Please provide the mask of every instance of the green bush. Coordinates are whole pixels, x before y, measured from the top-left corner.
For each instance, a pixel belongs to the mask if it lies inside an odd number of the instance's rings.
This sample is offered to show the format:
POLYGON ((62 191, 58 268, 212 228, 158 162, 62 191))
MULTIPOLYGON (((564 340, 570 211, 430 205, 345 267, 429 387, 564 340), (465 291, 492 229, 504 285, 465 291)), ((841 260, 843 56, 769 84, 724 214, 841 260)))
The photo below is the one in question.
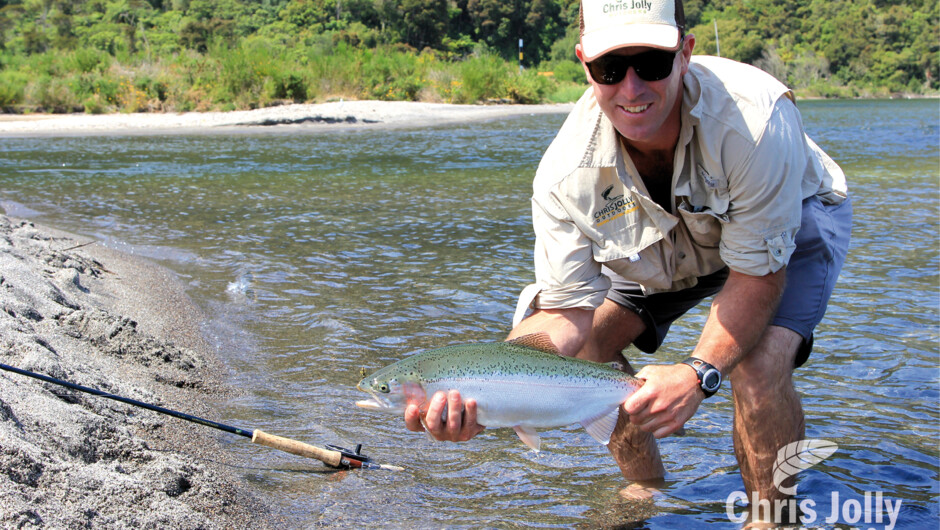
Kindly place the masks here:
POLYGON ((82 105, 86 114, 103 114, 110 108, 102 102, 100 97, 96 95, 88 96, 83 102, 82 105))
POLYGON ((0 71, 0 106, 7 107, 23 104, 26 87, 29 82, 30 78, 27 74, 16 71, 0 71))
POLYGON ((544 63, 539 66, 539 70, 545 72, 551 72, 553 77, 560 82, 584 83, 586 78, 584 70, 580 62, 568 61, 554 61, 556 62, 544 63))
POLYGON ((526 104, 540 103, 548 92, 553 83, 548 77, 539 75, 531 70, 526 71, 508 77, 505 84, 505 89, 506 97, 517 103, 526 104))
POLYGON ((120 99, 121 85, 120 81, 111 77, 97 77, 92 80, 92 88, 93 94, 98 96, 102 104, 113 106, 119 105, 120 99))
POLYGON ((288 99, 297 102, 302 102, 307 100, 308 96, 308 82, 301 74, 293 72, 282 72, 278 71, 273 73, 272 82, 273 87, 270 96, 275 99, 288 99))
POLYGON ((321 44, 315 42, 306 49, 306 69, 312 81, 312 90, 316 93, 327 97, 340 95, 355 97, 360 93, 363 82, 362 76, 364 56, 370 52, 356 50, 343 42, 334 48, 323 48, 321 44))
POLYGON ((373 53, 365 54, 362 62, 363 88, 362 95, 369 98, 374 98, 382 100, 414 100, 422 86, 418 57, 414 52, 402 51, 386 48, 379 48, 373 53))
POLYGON ((510 65, 494 55, 487 54, 475 56, 461 63, 459 67, 460 77, 460 88, 454 92, 454 103, 474 103, 494 98, 503 98, 507 96, 505 89, 505 81, 511 69, 510 65))
POLYGON ((109 66, 111 62, 111 57, 107 54, 98 50, 90 48, 80 48, 65 56, 64 61, 64 66, 68 71, 83 73, 100 72, 106 70, 109 66))
POLYGON ((585 84, 561 83, 555 88, 555 90, 548 94, 547 99, 553 103, 567 103, 576 102, 584 93, 589 86, 585 84))
POLYGON ((63 79, 46 75, 41 75, 28 82, 25 88, 25 95, 27 99, 47 112, 70 112, 83 108, 70 88, 67 81, 63 79))

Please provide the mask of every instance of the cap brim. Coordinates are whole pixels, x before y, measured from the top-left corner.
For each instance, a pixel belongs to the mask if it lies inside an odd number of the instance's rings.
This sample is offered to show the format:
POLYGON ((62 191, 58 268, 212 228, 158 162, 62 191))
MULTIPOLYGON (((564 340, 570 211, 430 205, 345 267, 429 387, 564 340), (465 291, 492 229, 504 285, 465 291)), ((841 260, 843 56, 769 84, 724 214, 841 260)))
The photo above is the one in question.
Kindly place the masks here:
POLYGON ((650 47, 669 50, 675 50, 679 46, 680 38, 680 32, 675 26, 663 24, 631 24, 631 25, 608 28, 584 34, 581 39, 582 50, 586 63, 615 49, 634 46, 650 47))

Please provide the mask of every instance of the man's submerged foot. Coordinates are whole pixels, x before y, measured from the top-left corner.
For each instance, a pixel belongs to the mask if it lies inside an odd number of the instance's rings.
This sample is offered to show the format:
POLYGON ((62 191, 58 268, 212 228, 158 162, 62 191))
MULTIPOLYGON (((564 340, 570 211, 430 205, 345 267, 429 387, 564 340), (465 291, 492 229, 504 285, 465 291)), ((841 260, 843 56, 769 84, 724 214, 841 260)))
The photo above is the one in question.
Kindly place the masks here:
POLYGON ((654 497, 663 495, 661 489, 666 482, 662 479, 636 481, 619 491, 619 496, 626 500, 638 500, 651 499, 654 497))

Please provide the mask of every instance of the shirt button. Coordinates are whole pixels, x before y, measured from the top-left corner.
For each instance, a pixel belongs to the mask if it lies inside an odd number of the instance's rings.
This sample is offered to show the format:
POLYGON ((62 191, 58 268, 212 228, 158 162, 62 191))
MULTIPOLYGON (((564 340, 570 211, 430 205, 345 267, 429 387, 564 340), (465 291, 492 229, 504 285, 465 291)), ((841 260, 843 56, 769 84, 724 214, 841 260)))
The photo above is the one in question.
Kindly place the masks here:
POLYGON ((679 252, 678 255, 678 259, 682 260, 685 259, 686 255, 684 252, 679 252))

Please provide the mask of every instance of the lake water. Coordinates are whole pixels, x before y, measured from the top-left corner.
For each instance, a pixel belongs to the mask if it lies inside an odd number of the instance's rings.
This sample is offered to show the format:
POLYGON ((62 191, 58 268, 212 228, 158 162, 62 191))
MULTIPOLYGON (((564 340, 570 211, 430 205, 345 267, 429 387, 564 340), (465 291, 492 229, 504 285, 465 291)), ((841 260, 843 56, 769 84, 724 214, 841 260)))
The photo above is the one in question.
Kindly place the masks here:
MULTIPOLYGON (((219 405, 219 421, 319 444, 364 445, 364 452, 380 461, 406 467, 405 472, 363 471, 329 473, 317 464, 218 433, 221 440, 245 465, 235 470, 271 501, 292 527, 650 527, 736 527, 727 514, 729 495, 743 489, 731 446, 731 404, 727 388, 705 404, 687 425, 688 435, 660 441, 668 474, 665 495, 649 505, 618 501, 617 491, 626 484, 608 453, 578 426, 543 432, 543 452, 535 455, 508 430, 488 431, 467 444, 431 443, 424 435, 405 431, 401 419, 355 408, 359 375, 423 350, 455 343, 500 340, 507 334, 517 294, 531 279, 530 183, 536 164, 564 118, 561 114, 416 130, 310 132, 300 127, 233 134, 0 139, 0 200, 8 213, 103 240, 110 245, 148 257, 175 271, 213 320, 206 328, 245 396, 219 405)), ((856 221, 850 253, 809 363, 795 374, 807 416, 807 437, 838 443, 836 454, 802 474, 797 499, 811 501, 817 527, 837 508, 839 526, 885 527, 862 517, 867 491, 901 503, 897 528, 937 528, 940 499, 938 330, 940 322, 940 215, 940 116, 937 101, 801 102, 807 130, 847 171, 856 221)), ((704 306, 680 320, 657 356, 627 352, 641 363, 680 361, 692 349, 705 316, 704 306)))

